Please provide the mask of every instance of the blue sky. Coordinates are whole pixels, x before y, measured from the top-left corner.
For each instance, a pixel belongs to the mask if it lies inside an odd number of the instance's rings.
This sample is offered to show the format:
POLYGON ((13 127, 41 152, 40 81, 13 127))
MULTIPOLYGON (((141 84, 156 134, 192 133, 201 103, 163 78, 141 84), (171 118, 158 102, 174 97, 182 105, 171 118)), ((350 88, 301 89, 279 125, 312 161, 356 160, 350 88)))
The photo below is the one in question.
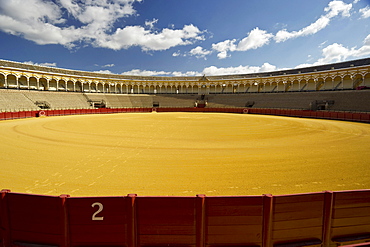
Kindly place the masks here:
POLYGON ((138 75, 179 76, 238 74, 260 72, 331 63, 370 57, 370 0, 204 0, 0 0, 0 59, 79 70, 109 73, 138 75))

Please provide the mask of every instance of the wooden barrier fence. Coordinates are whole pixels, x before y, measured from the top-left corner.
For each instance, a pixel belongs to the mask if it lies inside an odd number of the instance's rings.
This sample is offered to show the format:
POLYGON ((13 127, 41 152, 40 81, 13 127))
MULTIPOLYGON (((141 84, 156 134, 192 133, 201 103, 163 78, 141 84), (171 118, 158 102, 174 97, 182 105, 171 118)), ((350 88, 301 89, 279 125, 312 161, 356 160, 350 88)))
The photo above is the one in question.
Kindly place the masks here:
POLYGON ((308 118, 339 120, 370 123, 370 113, 346 112, 318 111, 290 109, 273 109, 251 108, 169 108, 110 108, 88 109, 74 109, 52 110, 28 111, 0 112, 0 120, 4 120, 24 118, 48 116, 59 116, 72 115, 93 114, 128 113, 141 112, 207 112, 230 113, 271 115, 284 116, 308 118))
POLYGON ((160 246, 178 247, 247 246, 277 247, 310 246, 334 246, 370 242, 370 190, 325 192, 287 195, 235 196, 208 197, 204 195, 193 197, 141 197, 134 194, 118 197, 91 197, 47 196, 15 193, 3 189, 0 199, 0 239, 3 246, 37 246, 41 247, 54 246, 68 247, 73 246, 125 246, 129 247, 160 246))

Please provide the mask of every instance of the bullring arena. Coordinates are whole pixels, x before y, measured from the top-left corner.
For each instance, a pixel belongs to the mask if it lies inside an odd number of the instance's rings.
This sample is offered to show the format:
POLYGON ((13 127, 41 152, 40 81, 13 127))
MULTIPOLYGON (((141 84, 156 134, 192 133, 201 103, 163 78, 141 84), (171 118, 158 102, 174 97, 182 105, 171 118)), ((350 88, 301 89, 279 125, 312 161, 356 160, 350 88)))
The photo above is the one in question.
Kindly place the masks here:
POLYGON ((255 74, 193 77, 145 77, 104 74, 38 66, 0 60, 0 92, 1 172, 0 234, 3 246, 208 246, 311 246, 366 245, 370 238, 370 180, 369 176, 370 144, 370 58, 353 61, 298 69, 255 74))

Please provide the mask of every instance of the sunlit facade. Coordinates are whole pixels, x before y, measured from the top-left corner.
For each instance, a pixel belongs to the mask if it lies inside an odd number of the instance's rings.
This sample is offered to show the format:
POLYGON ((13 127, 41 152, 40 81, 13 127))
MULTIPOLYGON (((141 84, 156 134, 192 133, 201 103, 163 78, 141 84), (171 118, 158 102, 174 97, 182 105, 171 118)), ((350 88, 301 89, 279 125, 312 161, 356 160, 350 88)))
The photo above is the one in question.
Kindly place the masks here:
POLYGON ((208 76, 177 77, 145 76, 133 76, 113 74, 106 74, 32 65, 4 60, 0 60, 0 88, 48 91, 61 91, 95 93, 138 94, 225 94, 289 92, 317 91, 328 90, 351 90, 362 86, 370 88, 370 59, 363 59, 353 61, 307 68, 250 74, 240 75, 208 76))

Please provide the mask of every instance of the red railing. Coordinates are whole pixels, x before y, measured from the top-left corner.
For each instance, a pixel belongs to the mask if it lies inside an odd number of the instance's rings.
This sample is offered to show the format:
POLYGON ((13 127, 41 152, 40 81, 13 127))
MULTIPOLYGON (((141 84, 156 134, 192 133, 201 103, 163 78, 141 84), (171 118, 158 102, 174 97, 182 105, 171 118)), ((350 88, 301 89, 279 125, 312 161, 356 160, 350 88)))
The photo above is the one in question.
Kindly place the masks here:
POLYGON ((328 246, 358 243, 370 240, 370 190, 344 191, 272 196, 273 195, 248 196, 208 197, 204 195, 193 197, 142 197, 132 194, 120 197, 92 197, 46 196, 14 193, 3 189, 0 199, 0 221, 1 227, 0 238, 4 246, 125 246, 129 247, 150 246, 191 246, 195 247, 216 246, 259 246, 268 247, 321 245, 328 246))
POLYGON ((10 112, 0 112, 0 120, 4 120, 45 116, 58 116, 71 115, 94 114, 123 113, 146 112, 150 112, 154 111, 159 112, 208 112, 231 113, 242 113, 285 116, 295 117, 312 118, 323 119, 340 120, 370 123, 370 113, 346 112, 320 111, 301 110, 291 109, 273 109, 251 108, 169 108, 111 108, 89 109, 75 109, 53 110, 28 111, 10 112))

